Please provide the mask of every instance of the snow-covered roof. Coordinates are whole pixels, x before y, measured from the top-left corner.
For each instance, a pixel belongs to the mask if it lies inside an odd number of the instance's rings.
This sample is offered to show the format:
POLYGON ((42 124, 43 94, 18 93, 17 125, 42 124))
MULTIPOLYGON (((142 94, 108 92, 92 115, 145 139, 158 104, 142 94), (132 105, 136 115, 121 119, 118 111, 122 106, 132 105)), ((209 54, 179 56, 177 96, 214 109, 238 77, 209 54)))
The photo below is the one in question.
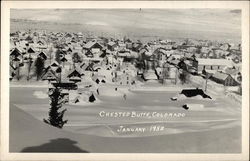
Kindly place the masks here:
POLYGON ((217 72, 213 74, 213 77, 221 80, 225 80, 229 75, 221 72, 217 72))
POLYGON ((102 48, 102 44, 101 46, 98 42, 94 41, 91 41, 87 42, 84 46, 84 48, 90 49, 91 48, 96 44, 98 44, 98 46, 102 48))
POLYGON ((234 64, 231 60, 223 59, 206 59, 198 58, 197 60, 199 65, 212 65, 216 66, 214 65, 221 66, 229 66, 229 67, 234 65, 234 64))
POLYGON ((158 79, 154 71, 148 71, 144 73, 143 72, 143 77, 147 80, 154 80, 158 79))
POLYGON ((110 46, 112 46, 116 44, 115 42, 111 41, 107 44, 110 46))

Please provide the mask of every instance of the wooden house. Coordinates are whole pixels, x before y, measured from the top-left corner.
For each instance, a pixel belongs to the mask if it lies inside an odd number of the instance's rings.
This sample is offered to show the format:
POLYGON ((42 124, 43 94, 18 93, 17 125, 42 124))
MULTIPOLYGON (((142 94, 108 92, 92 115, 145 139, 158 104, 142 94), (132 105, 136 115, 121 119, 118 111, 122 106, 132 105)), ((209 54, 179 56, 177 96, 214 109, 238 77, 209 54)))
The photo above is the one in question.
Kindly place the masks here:
POLYGON ((86 51, 91 51, 93 53, 100 52, 102 50, 103 46, 99 43, 97 41, 93 40, 94 41, 90 41, 86 43, 83 47, 83 49, 88 50, 86 51))
POLYGON ((41 79, 44 80, 53 81, 57 81, 59 78, 54 70, 49 66, 44 70, 44 71, 42 75, 41 74, 41 79))
POLYGON ((71 81, 76 82, 81 82, 81 78, 84 74, 80 72, 78 71, 80 70, 74 69, 71 71, 70 71, 68 75, 67 74, 67 78, 71 81))
POLYGON ((212 75, 210 79, 220 84, 223 84, 225 86, 236 86, 240 84, 229 74, 224 73, 220 72, 216 72, 216 73, 212 75))
POLYGON ((118 45, 114 42, 112 41, 110 41, 107 45, 108 50, 113 51, 115 51, 118 45))
POLYGON ((47 60, 47 56, 43 51, 39 53, 38 56, 39 56, 45 60, 47 60))

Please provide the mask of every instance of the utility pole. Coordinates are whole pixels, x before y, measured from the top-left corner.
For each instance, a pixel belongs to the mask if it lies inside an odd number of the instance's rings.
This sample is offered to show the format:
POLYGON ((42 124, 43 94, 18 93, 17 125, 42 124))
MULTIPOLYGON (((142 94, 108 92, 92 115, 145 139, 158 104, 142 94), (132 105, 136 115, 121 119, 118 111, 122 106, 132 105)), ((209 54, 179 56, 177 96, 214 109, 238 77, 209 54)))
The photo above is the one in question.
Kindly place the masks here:
POLYGON ((207 72, 206 76, 205 89, 206 92, 207 90, 207 84, 208 80, 212 75, 208 73, 207 72))

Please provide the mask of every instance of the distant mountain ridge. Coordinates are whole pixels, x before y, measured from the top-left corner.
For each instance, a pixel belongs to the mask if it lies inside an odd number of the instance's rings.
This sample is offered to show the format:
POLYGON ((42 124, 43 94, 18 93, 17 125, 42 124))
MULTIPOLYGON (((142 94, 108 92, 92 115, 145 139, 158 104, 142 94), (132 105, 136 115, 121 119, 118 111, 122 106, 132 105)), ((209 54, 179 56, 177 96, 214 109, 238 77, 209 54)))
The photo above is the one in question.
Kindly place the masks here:
POLYGON ((106 26, 95 24, 91 24, 69 23, 58 22, 44 21, 33 20, 21 19, 10 19, 10 31, 12 32, 24 30, 43 30, 57 32, 81 32, 85 35, 108 36, 117 38, 121 38, 124 36, 128 37, 132 39, 138 39, 147 41, 154 40, 159 38, 164 39, 175 39, 190 38, 206 40, 206 39, 210 40, 227 41, 225 42, 241 43, 241 37, 235 36, 232 40, 232 35, 226 34, 221 34, 218 38, 217 33, 209 32, 205 35, 203 32, 197 31, 194 32, 190 31, 167 30, 161 29, 138 28, 132 26, 128 27, 110 26, 106 26))

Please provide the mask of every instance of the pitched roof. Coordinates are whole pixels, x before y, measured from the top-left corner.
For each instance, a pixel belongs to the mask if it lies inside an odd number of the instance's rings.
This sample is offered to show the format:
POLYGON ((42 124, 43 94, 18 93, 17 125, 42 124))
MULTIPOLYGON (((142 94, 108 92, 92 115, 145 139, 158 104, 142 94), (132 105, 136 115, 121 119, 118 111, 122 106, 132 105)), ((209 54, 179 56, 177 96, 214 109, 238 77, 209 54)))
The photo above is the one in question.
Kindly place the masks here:
POLYGON ((35 53, 35 51, 32 47, 28 47, 30 48, 26 51, 29 53, 35 53))
POLYGON ((11 51, 10 55, 17 56, 21 55, 21 51, 19 49, 15 48, 11 51))
POLYGON ((96 45, 97 43, 98 47, 103 48, 103 46, 97 42, 95 41, 91 41, 87 42, 84 46, 84 48, 90 49, 95 45, 96 45))
POLYGON ((54 72, 50 66, 48 66, 44 71, 41 77, 43 81, 44 80, 57 80, 58 78, 55 72, 55 70, 54 72))
POLYGON ((226 66, 233 66, 233 62, 231 60, 223 59, 205 59, 197 58, 198 64, 201 65, 211 65, 226 66))
POLYGON ((116 44, 115 42, 111 41, 106 45, 112 46, 116 44))
POLYGON ((47 60, 47 56, 43 51, 39 53, 39 57, 40 56, 45 60, 47 60))
POLYGON ((71 70, 67 76, 69 78, 73 77, 77 77, 81 78, 81 72, 80 72, 76 69, 72 69, 74 70, 71 70))
POLYGON ((60 60, 63 62, 69 61, 64 57, 60 60))
POLYGON ((57 67, 59 66, 59 63, 56 61, 53 62, 53 64, 52 62, 50 66, 57 67))
POLYGON ((157 76, 154 71, 148 71, 144 73, 143 74, 144 79, 149 80, 154 80, 158 79, 157 76))

